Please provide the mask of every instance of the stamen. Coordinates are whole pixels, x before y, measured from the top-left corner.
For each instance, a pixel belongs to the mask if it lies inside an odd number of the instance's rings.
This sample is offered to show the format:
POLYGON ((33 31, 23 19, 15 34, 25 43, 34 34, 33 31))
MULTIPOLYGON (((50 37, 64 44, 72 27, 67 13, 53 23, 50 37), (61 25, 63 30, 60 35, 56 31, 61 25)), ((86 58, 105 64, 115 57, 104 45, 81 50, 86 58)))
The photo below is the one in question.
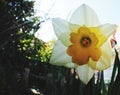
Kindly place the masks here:
POLYGON ((91 44, 91 39, 89 37, 85 36, 81 38, 80 42, 81 46, 85 47, 89 47, 91 44))

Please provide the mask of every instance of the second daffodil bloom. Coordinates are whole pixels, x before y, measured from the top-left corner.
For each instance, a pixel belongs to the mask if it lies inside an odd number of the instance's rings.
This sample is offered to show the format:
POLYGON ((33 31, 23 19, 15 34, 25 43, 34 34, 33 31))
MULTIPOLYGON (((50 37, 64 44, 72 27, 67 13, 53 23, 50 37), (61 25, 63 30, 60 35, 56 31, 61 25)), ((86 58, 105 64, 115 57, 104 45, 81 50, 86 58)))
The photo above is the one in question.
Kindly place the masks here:
POLYGON ((87 5, 83 4, 70 14, 68 21, 58 18, 54 18, 52 21, 53 26, 56 36, 57 34, 58 39, 55 44, 53 50, 50 61, 51 64, 59 66, 65 66, 69 68, 75 68, 77 73, 79 77, 86 85, 90 79, 91 79, 93 75, 95 70, 103 70, 108 68, 111 64, 112 53, 111 50, 108 40, 108 38, 115 30, 117 25, 109 24, 100 25, 96 13, 89 7, 87 5))

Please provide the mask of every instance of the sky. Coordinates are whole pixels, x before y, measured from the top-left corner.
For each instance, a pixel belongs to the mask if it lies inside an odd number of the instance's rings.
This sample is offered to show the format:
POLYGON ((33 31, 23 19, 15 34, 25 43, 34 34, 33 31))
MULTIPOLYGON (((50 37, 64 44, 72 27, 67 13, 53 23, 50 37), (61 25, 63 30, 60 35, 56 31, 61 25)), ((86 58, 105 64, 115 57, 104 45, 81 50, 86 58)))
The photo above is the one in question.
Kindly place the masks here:
POLYGON ((41 11, 47 12, 46 13, 50 10, 51 10, 50 13, 50 15, 53 15, 50 17, 57 17, 66 18, 68 15, 70 11, 84 3, 85 4, 89 5, 90 7, 94 9, 98 16, 102 24, 103 23, 108 22, 113 23, 120 24, 120 11, 119 13, 120 5, 120 0, 108 0, 110 1, 106 0, 36 0, 36 5, 38 9, 39 13, 41 11))
MULTIPOLYGON (((42 23, 41 27, 38 31, 35 36, 39 37, 41 39, 46 42, 50 41, 52 39, 56 39, 56 35, 55 37, 53 29, 51 22, 51 20, 47 20, 47 18, 52 18, 59 17, 63 19, 67 19, 67 17, 71 11, 78 7, 82 4, 86 4, 92 8, 96 12, 99 19, 102 24, 106 23, 117 24, 119 26, 120 26, 120 0, 36 0, 35 5, 36 16, 42 16, 42 19, 46 21, 43 23, 42 23)), ((119 27, 116 34, 115 36, 118 42, 119 47, 120 45, 120 27, 119 27)), ((111 74, 104 73, 108 75, 107 76, 106 78, 110 78, 111 74)), ((111 69, 110 71, 109 69, 109 73, 112 73, 111 69)))
MULTIPOLYGON (((37 17, 38 16, 42 16, 44 20, 45 19, 47 19, 43 17, 47 17, 46 16, 50 18, 60 17, 61 18, 66 19, 70 12, 81 5, 82 4, 86 4, 92 8, 96 12, 99 19, 102 24, 107 23, 115 24, 120 25, 120 10, 119 12, 120 6, 120 0, 108 0, 110 1, 106 0, 36 0, 35 5, 35 9, 37 17)), ((50 21, 46 20, 45 23, 44 22, 41 26, 41 29, 38 31, 39 35, 37 34, 35 35, 39 36, 39 38, 45 41, 46 42, 47 42, 52 39, 56 39, 55 35, 54 37, 54 32, 50 21), (43 31, 45 32, 40 32, 43 31), (51 33, 50 31, 51 29, 51 33)), ((120 33, 117 33, 117 35, 119 34, 120 36, 120 33)), ((119 40, 118 37, 117 40, 119 40)))

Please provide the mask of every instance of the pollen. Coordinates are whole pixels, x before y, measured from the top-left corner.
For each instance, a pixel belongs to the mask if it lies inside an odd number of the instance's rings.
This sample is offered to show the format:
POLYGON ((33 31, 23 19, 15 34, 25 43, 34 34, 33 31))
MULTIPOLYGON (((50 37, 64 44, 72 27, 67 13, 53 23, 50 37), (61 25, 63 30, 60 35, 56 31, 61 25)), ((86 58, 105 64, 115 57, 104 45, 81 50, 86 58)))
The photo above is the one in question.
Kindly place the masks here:
POLYGON ((89 47, 91 44, 91 39, 88 37, 82 37, 80 41, 81 46, 85 47, 89 47))

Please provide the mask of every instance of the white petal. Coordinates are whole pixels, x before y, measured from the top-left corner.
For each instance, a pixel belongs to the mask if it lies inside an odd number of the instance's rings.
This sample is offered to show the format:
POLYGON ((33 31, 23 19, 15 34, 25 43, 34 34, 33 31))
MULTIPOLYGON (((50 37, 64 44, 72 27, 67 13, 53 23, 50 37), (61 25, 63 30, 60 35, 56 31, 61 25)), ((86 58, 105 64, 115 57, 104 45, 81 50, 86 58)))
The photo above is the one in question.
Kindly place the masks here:
POLYGON ((82 26, 75 24, 70 24, 69 26, 71 30, 71 32, 78 32, 78 29, 82 26))
POLYGON ((64 66, 68 68, 73 68, 77 67, 77 65, 71 62, 67 63, 64 65, 64 66))
POLYGON ((69 46, 71 45, 70 38, 70 33, 74 32, 78 32, 78 30, 81 26, 80 25, 72 24, 69 23, 69 25, 70 31, 68 32, 62 33, 60 37, 59 38, 59 39, 64 45, 68 47, 69 46))
POLYGON ((66 33, 64 32, 69 32, 70 31, 69 27, 69 23, 66 21, 62 19, 58 18, 53 18, 52 21, 53 27, 55 31, 55 33, 58 37, 62 35, 60 34, 66 33))
POLYGON ((104 70, 110 67, 112 63, 112 50, 111 50, 109 42, 106 41, 101 47, 101 50, 102 54, 100 58, 97 62, 92 60, 91 58, 88 63, 90 67, 96 70, 104 70))
POLYGON ((71 45, 70 38, 70 32, 66 32, 62 34, 59 38, 59 39, 62 43, 63 45, 67 47, 71 45))
POLYGON ((54 46, 52 54, 50 59, 50 63, 54 65, 61 66, 65 66, 69 68, 74 67, 74 64, 70 62, 72 62, 72 61, 70 56, 68 55, 67 55, 66 51, 66 47, 58 40, 54 46))
POLYGON ((58 38, 65 46, 69 46, 71 43, 69 39, 70 39, 70 33, 71 31, 69 25, 69 24, 71 24, 66 21, 62 19, 58 18, 54 18, 52 21, 53 26, 55 33, 58 38))
POLYGON ((73 11, 71 15, 69 15, 68 19, 71 23, 76 24, 90 26, 95 26, 100 24, 97 16, 93 9, 92 9, 86 5, 84 4, 79 7, 74 11, 73 11))
POLYGON ((99 25, 99 29, 100 29, 102 34, 106 37, 108 38, 114 31, 115 33, 115 31, 117 27, 117 25, 113 24, 105 24, 100 26, 99 25))
MULTIPOLYGON (((110 45, 111 44, 107 41, 101 46, 101 50, 102 54, 99 60, 96 62, 90 59, 88 64, 94 69, 100 70, 104 70, 108 68, 108 66, 109 68, 112 62, 112 57, 113 59, 112 55, 112 51, 110 45)), ((101 33, 107 38, 114 32, 117 26, 115 25, 110 24, 107 24, 99 26, 99 29, 101 29, 101 33)))
POLYGON ((85 83, 86 85, 88 83, 91 78, 92 78, 94 74, 94 70, 87 64, 85 65, 83 65, 76 68, 76 70, 81 81, 85 83))
POLYGON ((111 66, 112 62, 112 51, 109 43, 108 42, 107 40, 102 46, 101 48, 102 54, 102 55, 98 61, 96 67, 97 70, 104 70, 111 66))

